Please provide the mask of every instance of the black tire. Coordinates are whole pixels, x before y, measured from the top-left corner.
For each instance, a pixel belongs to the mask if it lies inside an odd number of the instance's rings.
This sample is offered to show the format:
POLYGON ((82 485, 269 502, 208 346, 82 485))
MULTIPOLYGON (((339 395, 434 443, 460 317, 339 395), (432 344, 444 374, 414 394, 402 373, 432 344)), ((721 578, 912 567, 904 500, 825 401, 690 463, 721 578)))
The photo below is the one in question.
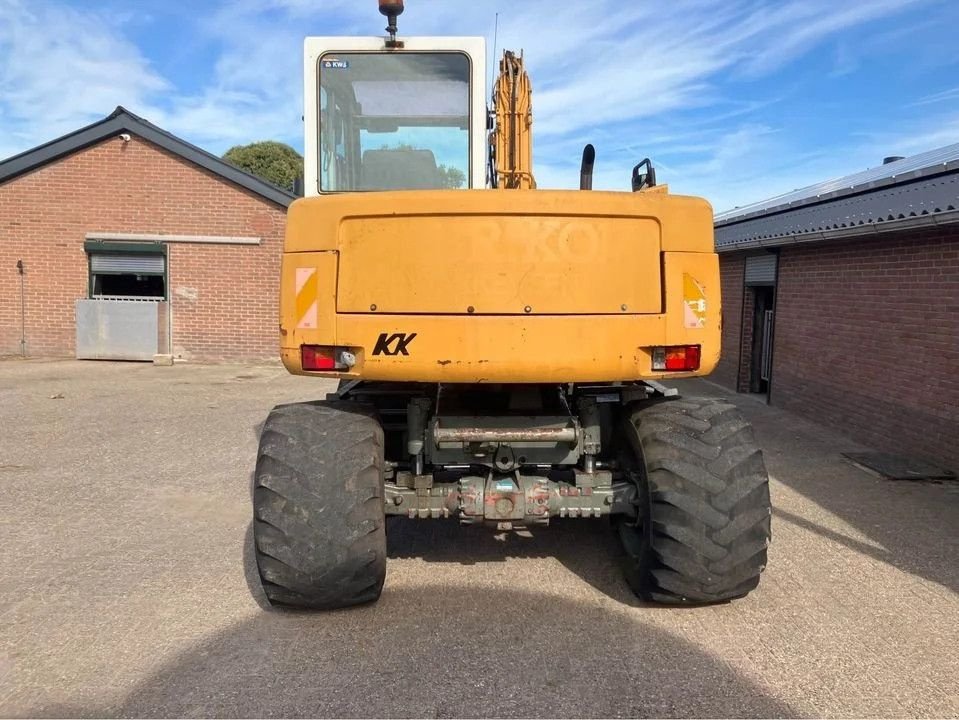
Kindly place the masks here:
POLYGON ((272 605, 314 609, 333 609, 375 601, 381 593, 386 571, 386 543, 383 491, 383 432, 371 409, 349 402, 318 402, 277 406, 269 415, 261 435, 254 484, 254 537, 256 562, 265 593, 272 605))
POLYGON ((634 592, 645 600, 669 604, 693 605, 721 602, 745 596, 756 587, 767 561, 771 508, 767 474, 761 452, 754 441, 752 428, 735 406, 717 399, 681 399, 628 409, 623 426, 625 462, 632 464, 630 475, 639 488, 638 521, 621 520, 616 524, 625 550, 626 577, 634 592))

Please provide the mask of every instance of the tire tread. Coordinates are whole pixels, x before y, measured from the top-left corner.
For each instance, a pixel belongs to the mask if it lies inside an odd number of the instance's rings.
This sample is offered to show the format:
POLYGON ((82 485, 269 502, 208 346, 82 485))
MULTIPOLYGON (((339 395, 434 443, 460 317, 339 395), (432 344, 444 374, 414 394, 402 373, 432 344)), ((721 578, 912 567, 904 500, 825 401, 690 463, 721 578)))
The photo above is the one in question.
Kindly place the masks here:
POLYGON ((372 601, 379 597, 385 579, 386 551, 382 480, 383 474, 383 432, 371 409, 355 403, 335 401, 278 405, 270 414, 262 430, 254 483, 254 533, 255 555, 263 587, 271 605, 313 609, 335 609, 372 601))
POLYGON ((628 409, 627 428, 648 493, 647 523, 634 531, 647 533, 643 553, 627 553, 627 577, 635 592, 645 599, 666 604, 707 604, 740 598, 756 587, 767 560, 771 513, 768 479, 761 453, 754 440, 752 429, 735 406, 717 399, 683 399, 679 401, 658 402, 628 409))

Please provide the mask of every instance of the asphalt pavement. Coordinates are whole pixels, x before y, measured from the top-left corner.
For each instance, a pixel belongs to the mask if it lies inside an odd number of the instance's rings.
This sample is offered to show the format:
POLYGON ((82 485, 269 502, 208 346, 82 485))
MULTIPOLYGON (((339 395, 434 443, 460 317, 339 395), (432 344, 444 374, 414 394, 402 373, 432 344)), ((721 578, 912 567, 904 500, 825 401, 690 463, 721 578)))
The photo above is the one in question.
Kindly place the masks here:
MULTIPOLYGON (((563 716, 711 716, 948 717, 959 712, 959 484, 881 481, 844 461, 839 453, 862 448, 840 435, 745 396, 733 397, 754 423, 772 478, 774 518, 770 563, 758 590, 744 600, 708 608, 668 609, 636 602, 619 574, 615 544, 604 522, 566 520, 525 537, 445 522, 390 521, 388 581, 378 604, 324 614, 267 611, 250 556, 250 485, 259 429, 272 404, 322 397, 331 387, 325 382, 287 376, 282 368, 5 360, 0 372, 0 716, 563 716)), ((697 381, 682 383, 683 393, 720 394, 713 385, 697 381)))

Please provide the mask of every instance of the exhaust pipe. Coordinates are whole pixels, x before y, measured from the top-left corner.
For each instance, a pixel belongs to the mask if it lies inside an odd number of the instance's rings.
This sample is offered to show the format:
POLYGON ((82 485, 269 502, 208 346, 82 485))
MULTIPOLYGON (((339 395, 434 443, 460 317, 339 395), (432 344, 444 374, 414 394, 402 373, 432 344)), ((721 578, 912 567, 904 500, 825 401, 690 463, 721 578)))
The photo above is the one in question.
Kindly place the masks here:
POLYGON ((580 190, 592 190, 593 171, 595 159, 595 147, 591 144, 587 144, 583 151, 581 166, 580 185, 580 190))

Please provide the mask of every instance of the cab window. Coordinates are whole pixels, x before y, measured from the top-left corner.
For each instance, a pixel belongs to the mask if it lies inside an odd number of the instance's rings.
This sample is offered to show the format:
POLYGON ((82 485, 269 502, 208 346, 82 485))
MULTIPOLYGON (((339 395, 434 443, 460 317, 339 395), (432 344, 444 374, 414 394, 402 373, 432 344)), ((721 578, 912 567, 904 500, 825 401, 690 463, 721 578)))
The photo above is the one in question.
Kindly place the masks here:
POLYGON ((465 54, 454 52, 442 53, 393 52, 389 53, 326 53, 319 60, 320 94, 320 189, 327 192, 408 189, 466 188, 469 182, 470 136, 470 60, 465 54))

